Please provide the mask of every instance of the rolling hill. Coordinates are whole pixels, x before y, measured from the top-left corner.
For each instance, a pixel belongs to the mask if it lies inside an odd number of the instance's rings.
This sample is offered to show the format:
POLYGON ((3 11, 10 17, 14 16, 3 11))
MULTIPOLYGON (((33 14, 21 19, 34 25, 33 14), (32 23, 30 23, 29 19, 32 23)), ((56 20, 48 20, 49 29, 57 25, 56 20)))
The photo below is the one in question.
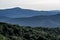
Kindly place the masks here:
POLYGON ((42 15, 30 17, 18 18, 14 18, 7 21, 7 22, 17 24, 27 26, 36 26, 49 27, 60 27, 60 14, 55 14, 57 15, 53 15, 47 16, 49 15, 45 16, 47 15, 44 16, 42 15))
POLYGON ((0 22, 5 22, 15 24, 26 26, 35 26, 33 27, 37 26, 48 27, 60 27, 60 11, 59 10, 49 11, 38 11, 26 9, 24 9, 16 7, 17 8, 8 9, 4 10, 0 10, 0 22))
POLYGON ((40 27, 33 27, 35 28, 28 26, 24 26, 14 25, 2 22, 0 22, 0 40, 60 40, 60 28, 58 27, 54 28, 50 28, 40 27))
POLYGON ((5 16, 0 16, 0 22, 4 22, 8 20, 10 20, 10 18, 5 16))
POLYGON ((38 11, 26 9, 24 9, 16 7, 16 8, 9 9, 1 10, 0 11, 0 16, 4 16, 12 18, 18 18, 25 17, 29 17, 41 15, 50 15, 59 14, 60 12, 60 11, 38 11))

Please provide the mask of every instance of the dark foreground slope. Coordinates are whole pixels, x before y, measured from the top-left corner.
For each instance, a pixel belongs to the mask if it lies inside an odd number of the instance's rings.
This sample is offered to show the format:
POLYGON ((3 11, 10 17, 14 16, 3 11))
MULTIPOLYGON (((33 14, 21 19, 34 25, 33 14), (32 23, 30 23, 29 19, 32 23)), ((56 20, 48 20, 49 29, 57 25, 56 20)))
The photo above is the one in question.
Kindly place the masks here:
POLYGON ((27 27, 17 25, 13 25, 5 23, 0 22, 0 40, 60 40, 60 28, 48 28, 36 27, 34 28, 26 26, 27 27))

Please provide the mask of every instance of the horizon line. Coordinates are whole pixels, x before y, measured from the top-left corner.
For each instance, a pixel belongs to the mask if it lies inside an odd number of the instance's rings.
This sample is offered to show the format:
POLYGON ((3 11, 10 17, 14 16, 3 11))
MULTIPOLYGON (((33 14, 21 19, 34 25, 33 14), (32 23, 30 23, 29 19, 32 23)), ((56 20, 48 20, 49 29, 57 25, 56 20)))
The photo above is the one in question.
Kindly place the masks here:
POLYGON ((0 10, 5 10, 17 8, 29 10, 38 11, 60 11, 60 9, 37 9, 29 8, 17 7, 10 7, 6 8, 0 8, 0 10))

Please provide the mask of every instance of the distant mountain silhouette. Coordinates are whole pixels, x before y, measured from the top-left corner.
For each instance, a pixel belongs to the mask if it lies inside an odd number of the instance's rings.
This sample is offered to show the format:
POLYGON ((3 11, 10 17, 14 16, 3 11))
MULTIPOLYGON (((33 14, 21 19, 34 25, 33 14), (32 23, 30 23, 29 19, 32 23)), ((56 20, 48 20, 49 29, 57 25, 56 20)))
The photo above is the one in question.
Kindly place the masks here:
POLYGON ((0 16, 0 22, 4 22, 10 19, 9 17, 4 16, 0 16))
POLYGON ((17 24, 27 26, 36 26, 49 27, 60 27, 60 14, 55 14, 57 15, 51 15, 47 16, 49 15, 45 16, 47 15, 42 16, 44 15, 30 17, 20 18, 14 18, 10 20, 6 21, 10 23, 17 24))
POLYGON ((22 25, 25 26, 36 26, 49 27, 60 27, 60 11, 59 10, 49 11, 37 11, 26 9, 22 9, 17 7, 17 8, 8 9, 4 10, 0 10, 0 22, 5 22, 9 23, 22 25))
POLYGON ((15 8, 3 10, 0 10, 0 15, 9 17, 14 18, 18 18, 25 17, 29 17, 41 15, 52 15, 60 13, 60 12, 52 11, 38 11, 26 9, 22 9, 22 8, 17 7, 15 8))

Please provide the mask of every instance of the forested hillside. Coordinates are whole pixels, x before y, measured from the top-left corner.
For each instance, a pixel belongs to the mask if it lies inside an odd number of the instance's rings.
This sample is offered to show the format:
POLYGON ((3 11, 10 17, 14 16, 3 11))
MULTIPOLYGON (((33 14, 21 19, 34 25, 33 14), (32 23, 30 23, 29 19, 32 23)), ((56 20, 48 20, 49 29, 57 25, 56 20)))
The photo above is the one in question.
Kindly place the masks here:
POLYGON ((0 23, 0 40, 60 40, 60 28, 56 27, 58 28, 48 28, 40 27, 36 27, 32 28, 34 27, 24 26, 14 25, 1 22, 0 23))

